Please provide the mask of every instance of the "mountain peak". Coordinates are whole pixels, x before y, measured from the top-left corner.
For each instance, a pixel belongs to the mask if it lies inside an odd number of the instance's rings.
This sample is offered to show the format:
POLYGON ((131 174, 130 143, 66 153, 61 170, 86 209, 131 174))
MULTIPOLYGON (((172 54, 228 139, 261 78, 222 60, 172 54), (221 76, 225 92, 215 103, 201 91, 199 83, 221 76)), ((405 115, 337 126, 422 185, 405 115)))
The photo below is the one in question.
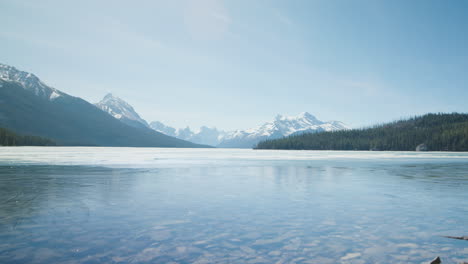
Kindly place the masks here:
POLYGON ((99 103, 109 104, 109 102, 113 102, 118 104, 125 105, 125 107, 134 109, 133 108, 132 106, 122 99, 116 96, 111 93, 107 93, 99 103))
POLYGON ((34 83, 39 84, 45 86, 45 84, 36 76, 34 74, 19 70, 15 67, 0 63, 0 78, 7 81, 11 81, 18 82, 24 85, 26 81, 30 84, 34 83))
POLYGON ((118 97, 113 95, 112 93, 107 93, 101 101, 95 104, 97 107, 113 116, 113 117, 122 121, 130 125, 138 127, 144 126, 145 127, 149 127, 146 121, 139 116, 139 115, 129 103, 118 97))
POLYGON ((309 119, 313 119, 316 120, 317 118, 313 115, 307 112, 303 112, 299 114, 298 117, 303 118, 309 119))
POLYGON ((114 98, 118 98, 116 97, 111 93, 107 93, 104 97, 103 100, 113 99, 114 98))
POLYGON ((19 83, 22 87, 26 90, 32 91, 35 95, 41 97, 51 100, 51 101, 66 94, 54 88, 48 86, 44 83, 34 74, 19 70, 15 67, 0 63, 0 79, 6 81, 19 83))
POLYGON ((282 120, 286 117, 280 114, 278 114, 275 116, 275 120, 282 120))
POLYGON ((315 123, 316 122, 321 122, 313 115, 307 112, 301 112, 299 115, 295 116, 289 116, 278 114, 276 115, 275 120, 276 121, 286 121, 303 120, 301 119, 311 121, 315 123))

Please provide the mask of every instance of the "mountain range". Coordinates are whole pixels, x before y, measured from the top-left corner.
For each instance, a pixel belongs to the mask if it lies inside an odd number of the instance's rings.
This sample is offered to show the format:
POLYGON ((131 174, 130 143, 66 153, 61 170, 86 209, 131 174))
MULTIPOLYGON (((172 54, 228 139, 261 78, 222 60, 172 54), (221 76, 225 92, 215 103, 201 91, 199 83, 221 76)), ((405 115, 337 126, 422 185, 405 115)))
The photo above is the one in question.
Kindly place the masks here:
POLYGON ((150 127, 162 133, 172 136, 201 144, 209 144, 217 147, 232 148, 253 148, 259 141, 274 139, 305 133, 311 133, 349 129, 350 128, 341 122, 337 121, 324 122, 319 120, 314 116, 309 113, 305 112, 293 117, 288 116, 278 115, 273 121, 267 122, 255 128, 243 130, 228 131, 228 132, 204 126, 197 131, 193 131, 187 127, 183 129, 177 129, 167 126, 160 122, 156 121, 150 123, 150 127))
POLYGON ((306 112, 294 117, 279 115, 271 121, 254 128, 244 130, 226 131, 212 127, 202 126, 198 131, 193 131, 189 127, 178 129, 166 125, 158 121, 154 121, 149 124, 139 115, 131 105, 124 100, 111 94, 107 94, 102 100, 94 105, 80 98, 72 96, 48 85, 43 82, 35 75, 4 64, 0 64, 0 126, 11 130, 21 135, 33 135, 51 139, 60 145, 113 146, 164 147, 201 147, 212 146, 230 148, 251 148, 256 146, 258 142, 304 133, 310 133, 348 129, 346 125, 338 121, 323 122, 306 112))
MULTIPOLYGON (((309 113, 305 112, 293 117, 281 115, 277 115, 273 121, 267 122, 255 128, 245 130, 225 131, 212 127, 202 126, 198 131, 192 131, 189 127, 177 129, 158 121, 154 121, 149 124, 149 127, 156 131, 174 137, 199 144, 209 145, 218 147, 229 148, 254 148, 259 141, 281 138, 287 136, 305 133, 311 133, 349 129, 346 125, 338 121, 331 121, 327 122, 321 121, 309 113)), ((124 123, 137 127, 148 127, 148 123, 136 112, 132 106, 122 99, 111 94, 107 94, 96 106, 124 123)))
POLYGON ((303 112, 297 116, 291 116, 277 115, 273 121, 267 122, 255 128, 244 130, 238 130, 227 133, 223 136, 218 146, 230 148, 234 147, 247 148, 251 148, 256 146, 258 142, 265 140, 281 138, 293 135, 308 133, 314 133, 328 131, 344 130, 349 128, 346 125, 338 121, 330 121, 326 122, 318 120, 316 117, 307 112, 303 112))
POLYGON ((158 121, 154 121, 150 123, 150 127, 155 130, 162 133, 178 138, 186 140, 192 142, 198 142, 198 144, 207 144, 213 146, 218 146, 224 136, 226 132, 222 130, 218 130, 217 128, 213 127, 202 126, 198 131, 192 131, 189 127, 177 129, 166 125, 158 121))
POLYGON ((80 98, 75 97, 47 85, 34 75, 4 64, 0 64, 0 127, 6 128, 21 135, 33 135, 51 139, 59 145, 106 146, 155 147, 206 147, 165 135, 147 127, 135 127, 122 122, 90 103, 80 98))
POLYGON ((280 149, 343 150, 408 150, 467 151, 468 114, 430 114, 363 129, 350 129, 340 121, 321 121, 311 114, 304 112, 296 116, 277 115, 272 121, 266 122, 254 128, 242 130, 226 131, 211 127, 203 126, 195 132, 189 128, 177 129, 154 120, 149 124, 126 101, 108 93, 100 102, 93 104, 49 86, 32 73, 25 72, 4 64, 0 64, 0 145, 52 145, 97 146, 154 147, 206 147, 280 149))
MULTIPOLYGON (((158 121, 154 121, 149 124, 149 127, 161 133, 174 137, 196 143, 225 148, 254 148, 259 141, 274 139, 305 133, 311 133, 342 130, 349 129, 344 123, 337 121, 324 122, 319 120, 310 113, 304 112, 296 116, 292 116, 277 115, 274 120, 265 123, 255 128, 243 130, 228 131, 220 130, 214 127, 201 126, 198 131, 193 131, 189 127, 177 129, 158 121)), ((132 106, 122 99, 108 93, 96 106, 107 112, 119 120, 135 127, 148 127, 148 123, 136 112, 132 106)))

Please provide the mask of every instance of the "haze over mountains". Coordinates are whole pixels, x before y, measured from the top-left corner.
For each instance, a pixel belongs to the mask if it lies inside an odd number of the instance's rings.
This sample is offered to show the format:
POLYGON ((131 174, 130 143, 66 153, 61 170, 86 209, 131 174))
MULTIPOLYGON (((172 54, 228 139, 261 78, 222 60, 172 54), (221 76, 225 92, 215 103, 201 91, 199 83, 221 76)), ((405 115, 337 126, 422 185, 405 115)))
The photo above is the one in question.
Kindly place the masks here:
MULTIPOLYGON (((153 121, 149 125, 152 129, 167 135, 199 144, 209 145, 218 147, 233 148, 253 148, 259 141, 281 138, 287 136, 305 133, 311 133, 349 129, 346 125, 338 121, 331 121, 327 122, 321 121, 309 113, 305 112, 295 116, 289 116, 277 115, 274 120, 265 123, 257 127, 245 130, 225 131, 212 127, 202 126, 198 131, 193 131, 189 127, 177 129, 166 125, 158 121, 153 121)), ((137 127, 148 127, 148 124, 134 109, 133 107, 122 99, 108 93, 96 106, 107 112, 119 120, 127 124, 137 127)))
POLYGON ((201 144, 208 144, 219 147, 232 148, 253 148, 258 142, 269 139, 275 139, 298 134, 307 133, 311 133, 349 129, 346 125, 341 122, 337 121, 324 122, 319 120, 314 116, 309 113, 305 112, 295 116, 289 116, 277 115, 274 120, 265 123, 257 127, 244 130, 226 131, 216 129, 204 126, 197 131, 193 131, 189 128, 177 129, 167 126, 160 122, 156 121, 150 123, 151 128, 165 134, 201 144))
POLYGON ((218 146, 221 141, 226 134, 226 132, 222 130, 218 130, 217 128, 213 127, 202 126, 198 131, 192 131, 189 127, 181 128, 177 129, 166 125, 158 121, 154 121, 150 123, 150 127, 155 130, 162 133, 182 139, 187 140, 193 142, 205 142, 197 144, 207 144, 213 146, 218 146))

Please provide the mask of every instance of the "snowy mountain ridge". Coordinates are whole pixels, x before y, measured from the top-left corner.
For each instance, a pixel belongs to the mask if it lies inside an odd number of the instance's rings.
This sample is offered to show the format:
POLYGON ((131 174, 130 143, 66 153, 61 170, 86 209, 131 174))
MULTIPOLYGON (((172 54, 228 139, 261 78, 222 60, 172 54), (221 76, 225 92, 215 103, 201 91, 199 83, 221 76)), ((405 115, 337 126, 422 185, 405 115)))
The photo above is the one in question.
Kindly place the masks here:
POLYGON ((269 139, 274 139, 302 133, 312 133, 348 129, 350 128, 343 123, 338 121, 331 121, 327 122, 321 121, 311 114, 307 112, 303 112, 297 116, 293 116, 277 115, 273 121, 267 122, 255 128, 243 130, 239 130, 227 133, 227 134, 218 145, 220 147, 236 147, 249 148, 253 147, 261 141, 269 139))
POLYGON ((11 66, 0 64, 0 119, 2 127, 9 129, 19 134, 33 135, 52 139, 60 145, 69 146, 150 147, 205 147, 159 133, 147 127, 137 128, 127 125, 83 99, 67 94, 45 84, 36 75, 21 71, 11 66))
POLYGON ((205 127, 201 127, 199 131, 195 132, 188 127, 183 129, 177 129, 167 126, 160 122, 151 122, 150 127, 159 132, 182 139, 202 144, 207 144, 219 147, 240 148, 249 148, 253 147, 259 142, 263 140, 279 138, 302 133, 310 133, 348 129, 350 128, 341 122, 337 121, 324 122, 319 120, 314 116, 307 112, 303 112, 297 116, 291 116, 277 115, 273 121, 265 123, 257 127, 244 130, 237 130, 228 132, 214 128, 205 127))
MULTIPOLYGON (((300 133, 330 131, 348 129, 346 125, 338 121, 324 122, 319 120, 314 116, 306 112, 302 113, 297 116, 291 116, 277 115, 273 121, 267 122, 257 127, 243 130, 237 130, 228 132, 214 128, 203 126, 197 131, 193 131, 189 127, 178 129, 167 126, 160 122, 152 122, 150 126, 135 110, 132 106, 123 100, 111 94, 107 94, 101 101, 95 104, 95 106, 119 120, 131 126, 141 128, 149 128, 170 136, 200 144, 210 145, 219 147, 242 148, 250 148, 255 146, 259 142, 263 140, 279 138, 300 133)), ((0 63, 0 79, 1 81, 18 83, 24 89, 32 92, 37 96, 53 102, 60 97, 67 98, 71 96, 47 85, 41 81, 38 77, 33 74, 19 70, 14 67, 0 63)))
POLYGON ((6 65, 0 63, 0 79, 9 82, 15 82, 20 84, 24 89, 32 91, 36 95, 40 97, 49 99, 51 102, 61 96, 68 96, 68 95, 58 90, 47 85, 41 81, 38 77, 31 73, 21 71, 12 66, 6 65))
POLYGON ((282 136, 288 136, 296 133, 305 132, 311 130, 330 131, 348 128, 342 123, 337 121, 325 122, 319 120, 314 116, 307 112, 303 112, 297 116, 291 116, 277 115, 273 121, 265 123, 257 128, 253 128, 245 130, 239 130, 234 132, 227 136, 227 138, 236 137, 243 135, 245 135, 250 138, 254 137, 265 136, 269 137, 274 136, 278 134, 282 136))
POLYGON ((205 126, 200 127, 199 131, 192 131, 189 127, 176 129, 172 127, 166 125, 158 121, 150 122, 150 127, 155 130, 164 134, 172 136, 180 139, 185 138, 185 140, 193 142, 203 142, 203 144, 214 146, 218 145, 226 133, 225 132, 214 127, 213 128, 205 126))
POLYGON ((143 119, 139 115, 130 104, 118 97, 117 97, 110 93, 108 93, 101 101, 95 104, 99 108, 104 111, 108 113, 115 118, 135 127, 149 127, 148 123, 143 119))

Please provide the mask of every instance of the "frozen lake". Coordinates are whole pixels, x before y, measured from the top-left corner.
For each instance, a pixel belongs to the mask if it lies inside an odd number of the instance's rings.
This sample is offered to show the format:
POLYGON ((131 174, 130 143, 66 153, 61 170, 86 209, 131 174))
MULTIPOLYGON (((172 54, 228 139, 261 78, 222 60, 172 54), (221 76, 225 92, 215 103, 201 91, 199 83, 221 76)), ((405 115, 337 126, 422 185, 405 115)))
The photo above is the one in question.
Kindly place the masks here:
POLYGON ((468 153, 363 152, 315 151, 284 151, 207 149, 20 147, 12 148, 0 147, 0 263, 260 263, 312 263, 316 264, 339 263, 424 263, 440 255, 444 263, 457 263, 468 260, 468 241, 451 240, 440 236, 446 235, 459 236, 468 235, 468 153))

